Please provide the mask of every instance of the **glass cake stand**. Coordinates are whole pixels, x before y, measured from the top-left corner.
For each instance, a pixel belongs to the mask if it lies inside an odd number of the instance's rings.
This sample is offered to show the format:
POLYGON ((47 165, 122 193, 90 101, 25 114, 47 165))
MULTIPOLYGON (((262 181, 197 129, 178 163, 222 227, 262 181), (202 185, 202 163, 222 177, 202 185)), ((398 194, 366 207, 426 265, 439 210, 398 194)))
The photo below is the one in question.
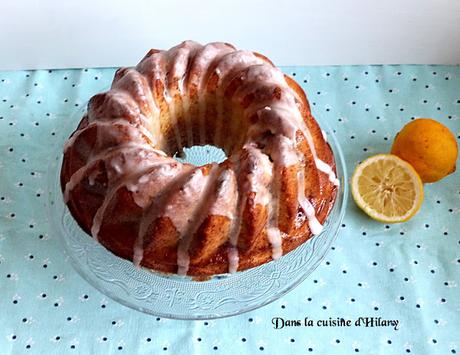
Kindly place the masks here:
MULTIPOLYGON (((218 275, 207 281, 198 282, 187 277, 171 276, 137 268, 130 262, 114 255, 80 229, 63 202, 59 179, 64 142, 77 125, 84 113, 82 109, 62 122, 60 142, 56 147, 55 155, 50 158, 48 174, 48 212, 53 231, 61 239, 65 252, 69 255, 72 265, 81 276, 93 286, 107 296, 124 305, 142 312, 162 317, 177 319, 210 319, 230 316, 253 310, 274 301, 289 292, 311 274, 319 265, 335 240, 344 216, 348 191, 343 153, 330 127, 324 121, 320 123, 334 152, 340 186, 335 204, 325 224, 323 232, 279 259, 255 268, 229 275, 218 275)), ((200 165, 212 161, 221 161, 226 158, 222 151, 214 147, 193 147, 186 152, 186 161, 200 165)))

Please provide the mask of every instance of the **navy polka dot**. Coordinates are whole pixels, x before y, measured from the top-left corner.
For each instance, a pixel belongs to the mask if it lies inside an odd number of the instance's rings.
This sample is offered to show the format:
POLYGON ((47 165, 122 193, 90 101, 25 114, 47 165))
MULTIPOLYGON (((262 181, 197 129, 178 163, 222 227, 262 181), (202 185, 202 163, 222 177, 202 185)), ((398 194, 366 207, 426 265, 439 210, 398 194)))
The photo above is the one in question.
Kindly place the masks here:
MULTIPOLYGON (((457 172, 438 184, 426 185, 424 206, 412 220, 404 224, 385 225, 371 220, 357 210, 351 197, 337 238, 316 270, 292 292, 263 308, 230 318, 193 322, 175 321, 133 312, 95 290, 79 277, 63 254, 59 236, 50 227, 47 212, 48 201, 47 167, 53 149, 62 149, 62 136, 75 122, 64 129, 60 128, 76 111, 84 109, 90 96, 107 88, 113 76, 114 69, 83 69, 0 72, 0 140, 3 153, 0 157, 0 226, 0 276, 4 285, 0 305, 4 315, 0 317, 0 349, 15 349, 19 353, 54 353, 58 352, 85 353, 90 343, 94 352, 145 353, 176 353, 185 348, 201 353, 284 353, 371 353, 375 349, 374 338, 363 336, 362 328, 350 327, 345 338, 331 329, 294 327, 274 330, 271 317, 318 319, 346 315, 353 319, 365 315, 387 319, 398 318, 404 326, 394 333, 391 327, 379 329, 379 344, 388 353, 457 352, 455 309, 459 283, 457 268, 460 264, 458 230, 459 176, 457 172), (413 317, 424 320, 424 327, 418 328, 413 317), (228 337, 222 337, 224 327, 231 330, 228 337), (409 330, 420 329, 414 334, 409 330)), ((374 154, 389 152, 394 137, 404 124, 420 117, 433 117, 449 127, 459 140, 460 96, 456 88, 460 87, 460 69, 454 66, 395 66, 322 67, 282 67, 307 90, 313 115, 324 130, 324 123, 329 123, 345 154, 349 176, 357 163, 374 154)), ((267 278, 253 281, 267 286, 279 280, 267 278)), ((177 301, 186 304, 192 300, 178 297, 177 301)))

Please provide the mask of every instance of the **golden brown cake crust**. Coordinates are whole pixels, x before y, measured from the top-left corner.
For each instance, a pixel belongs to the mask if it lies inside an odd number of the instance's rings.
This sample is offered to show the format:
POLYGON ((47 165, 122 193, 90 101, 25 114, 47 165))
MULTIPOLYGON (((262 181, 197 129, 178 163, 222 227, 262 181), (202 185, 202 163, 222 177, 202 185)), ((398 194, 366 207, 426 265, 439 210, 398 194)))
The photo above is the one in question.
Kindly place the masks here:
POLYGON ((134 69, 122 68, 116 72, 111 90, 94 96, 89 103, 87 112, 65 146, 61 175, 61 185, 67 206, 80 227, 116 255, 157 271, 203 277, 255 267, 288 253, 319 232, 334 204, 338 188, 333 153, 311 112, 305 93, 293 79, 283 74, 262 54, 237 50, 227 43, 213 43, 203 46, 195 42, 187 41, 167 51, 151 50, 134 69), (223 148, 229 158, 225 161, 197 167, 177 161, 171 156, 186 146, 212 144, 223 148))

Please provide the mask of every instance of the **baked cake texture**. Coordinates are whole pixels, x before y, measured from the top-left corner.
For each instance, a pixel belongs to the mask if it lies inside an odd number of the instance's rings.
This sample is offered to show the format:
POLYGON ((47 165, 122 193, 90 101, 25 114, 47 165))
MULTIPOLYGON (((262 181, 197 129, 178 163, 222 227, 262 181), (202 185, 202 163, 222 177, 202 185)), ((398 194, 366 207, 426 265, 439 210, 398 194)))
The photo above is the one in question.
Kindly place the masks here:
POLYGON ((279 258, 319 233, 334 203, 339 183, 335 173, 335 160, 324 134, 311 114, 306 95, 297 83, 274 66, 271 61, 261 54, 240 50, 227 43, 210 43, 204 46, 192 41, 186 41, 166 51, 151 49, 136 67, 117 70, 110 90, 92 97, 82 120, 65 145, 61 174, 61 183, 64 199, 71 213, 82 229, 116 255, 133 261, 135 265, 163 272, 202 277, 248 269, 279 258), (224 162, 195 166, 175 160, 173 156, 187 147, 207 144, 221 147, 228 157, 224 162))

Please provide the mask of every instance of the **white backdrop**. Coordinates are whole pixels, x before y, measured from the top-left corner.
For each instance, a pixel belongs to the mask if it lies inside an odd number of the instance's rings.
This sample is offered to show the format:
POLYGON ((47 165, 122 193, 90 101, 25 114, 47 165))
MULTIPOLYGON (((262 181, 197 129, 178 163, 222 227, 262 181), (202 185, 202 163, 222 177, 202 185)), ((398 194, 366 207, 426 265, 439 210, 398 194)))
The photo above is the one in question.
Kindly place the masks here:
POLYGON ((288 1, 260 0, 235 0, 231 1, 205 0, 164 0, 160 1, 138 0, 125 1, 69 0, 62 1, 40 0, 0 0, 0 70, 11 69, 110 66, 134 65, 149 48, 168 48, 186 39, 193 39, 204 43, 211 41, 228 41, 240 48, 261 51, 279 65, 314 64, 438 63, 460 64, 460 0, 292 0, 288 1))

